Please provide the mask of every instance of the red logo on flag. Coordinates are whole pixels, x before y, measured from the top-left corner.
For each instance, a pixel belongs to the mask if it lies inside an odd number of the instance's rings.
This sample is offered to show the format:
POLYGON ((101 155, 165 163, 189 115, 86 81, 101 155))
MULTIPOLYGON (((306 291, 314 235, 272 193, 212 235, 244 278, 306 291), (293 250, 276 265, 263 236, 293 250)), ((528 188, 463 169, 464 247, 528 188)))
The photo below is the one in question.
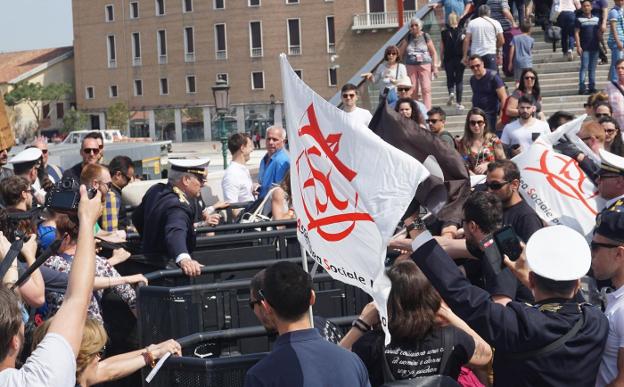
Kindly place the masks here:
POLYGON ((301 126, 297 133, 303 145, 313 139, 312 144, 304 148, 297 158, 296 165, 299 180, 302 203, 308 222, 307 227, 308 231, 316 230, 321 237, 327 241, 336 242, 344 239, 355 229, 356 222, 363 221, 373 222, 372 217, 367 213, 358 211, 358 194, 350 183, 358 174, 346 165, 338 156, 340 142, 342 133, 334 133, 324 136, 319 126, 313 104, 306 109, 307 124, 301 126), (333 187, 340 187, 341 196, 333 187))

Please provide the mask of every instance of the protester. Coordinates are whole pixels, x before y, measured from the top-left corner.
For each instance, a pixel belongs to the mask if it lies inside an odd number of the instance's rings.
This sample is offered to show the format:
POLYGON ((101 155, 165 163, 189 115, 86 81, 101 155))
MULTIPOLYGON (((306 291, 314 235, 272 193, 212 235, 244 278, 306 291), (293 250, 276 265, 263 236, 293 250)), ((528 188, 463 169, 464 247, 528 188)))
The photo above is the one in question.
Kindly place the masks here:
POLYGON ((624 11, 622 7, 624 0, 614 0, 614 7, 608 12, 609 32, 607 43, 612 52, 611 64, 609 72, 609 79, 613 82, 619 82, 619 75, 617 69, 617 62, 624 58, 624 11))
POLYGON ((354 354, 324 340, 317 331, 310 326, 309 307, 314 304, 315 296, 310 275, 304 271, 300 265, 288 262, 279 262, 266 269, 263 289, 259 290, 258 308, 262 308, 267 320, 275 327, 279 335, 270 353, 248 371, 245 380, 245 387, 256 386, 277 385, 290 386, 303 385, 305 380, 314 380, 314 385, 341 386, 370 386, 366 370, 360 359, 354 354))
POLYGON ((573 114, 563 111, 557 111, 548 118, 547 122, 551 131, 555 130, 560 126, 567 122, 571 121, 575 118, 573 114))
POLYGON ((389 346, 384 345, 384 333, 379 327, 379 316, 373 303, 368 304, 340 343, 343 347, 350 349, 362 359, 368 370, 372 386, 381 386, 384 382, 382 362, 386 361, 395 380, 411 379, 435 375, 445 375, 457 380, 462 365, 482 367, 488 364, 492 355, 491 349, 487 343, 445 305, 420 269, 410 260, 396 263, 386 271, 392 285, 388 299, 389 329, 393 339, 389 346), (425 353, 443 348, 443 356, 432 357, 430 362, 425 362, 425 353))
POLYGON ((374 74, 369 72, 361 75, 366 79, 375 83, 380 93, 380 96, 387 92, 388 93, 392 94, 396 93, 396 85, 398 80, 407 76, 407 71, 405 65, 399 62, 401 61, 399 47, 391 45, 386 48, 384 54, 384 61, 377 68, 374 74))
POLYGON ((624 156, 624 142, 622 137, 622 133, 618 123, 614 118, 610 117, 601 117, 598 121, 602 126, 605 131, 605 145, 604 143, 605 150, 610 152, 619 156, 624 156))
POLYGON ((531 25, 527 23, 522 23, 520 27, 522 33, 513 37, 509 45, 510 46, 509 51, 508 72, 512 73, 517 84, 522 83, 522 74, 525 69, 529 69, 533 67, 532 54, 532 50, 534 46, 534 39, 530 36, 531 30, 531 25))
MULTIPOLYGON (((607 84, 605 91, 608 96, 608 101, 613 111, 613 116, 619 123, 620 127, 624 127, 624 59, 619 59, 611 63, 613 64, 616 79, 607 84)), ((624 23, 624 15, 621 22, 624 23)))
POLYGON ((89 133, 83 139, 81 145, 80 154, 83 161, 64 171, 62 178, 71 178, 75 180, 75 181, 79 181, 81 172, 84 166, 90 164, 94 164, 98 163, 100 156, 100 148, 97 140, 93 134, 89 133))
POLYGON ((252 201, 255 199, 253 195, 253 184, 249 170, 245 165, 250 159, 253 148, 252 140, 247 135, 240 133, 234 133, 228 140, 228 148, 232 156, 232 160, 225 172, 222 182, 223 197, 224 201, 231 203, 246 202, 252 201))
POLYGON ((572 61, 574 58, 572 51, 574 43, 575 15, 575 11, 580 8, 579 0, 559 0, 559 14, 557 20, 557 24, 561 29, 561 43, 563 55, 568 61, 572 61))
POLYGON ((493 161, 498 160, 505 159, 504 151, 501 143, 497 136, 488 130, 488 123, 486 113, 478 108, 473 108, 467 113, 463 136, 460 141, 458 150, 463 157, 469 169, 472 174, 485 174, 488 164, 493 161))
POLYGON ((266 140, 266 144, 267 154, 261 159, 258 175, 259 186, 258 191, 258 199, 263 199, 273 184, 281 182, 290 167, 290 162, 288 154, 284 147, 286 136, 286 132, 284 128, 273 126, 267 129, 266 140))
MULTIPOLYGON (((441 54, 440 62, 444 64, 446 78, 446 82, 449 96, 447 102, 447 106, 452 106, 454 103, 457 110, 464 110, 464 106, 461 104, 463 91, 463 78, 465 67, 462 58, 463 43, 465 35, 459 25, 459 18, 455 12, 447 16, 448 23, 447 27, 441 31, 441 46, 440 50, 441 54)), ((455 1, 449 0, 446 3, 452 3, 455 1)))
POLYGON ((518 101, 518 107, 519 115, 518 119, 506 125, 503 129, 501 140, 502 143, 510 148, 510 154, 514 156, 528 149, 535 139, 537 139, 540 135, 550 133, 550 130, 546 122, 537 119, 533 116, 536 112, 536 108, 533 102, 533 99, 527 96, 522 96, 518 101))
POLYGON ((466 35, 463 46, 463 61, 473 69, 473 65, 472 61, 474 57, 480 57, 485 69, 488 69, 497 72, 497 50, 504 44, 503 30, 499 21, 495 20, 490 17, 490 6, 483 4, 478 9, 478 17, 470 21, 466 29, 466 35), (470 51, 470 58, 468 53, 470 51))
POLYGON ((438 106, 434 106, 427 114, 428 117, 426 121, 429 127, 430 131, 439 137, 443 141, 448 144, 451 148, 455 149, 455 138, 445 128, 446 118, 446 114, 444 110, 438 106))
POLYGON ((541 99, 541 91, 538 74, 533 68, 528 68, 521 71, 520 81, 517 87, 505 102, 504 111, 507 122, 501 122, 506 125, 511 120, 516 118, 519 116, 518 105, 519 98, 525 95, 531 97, 536 108, 537 118, 542 119, 544 118, 544 113, 542 112, 541 99))
POLYGON ((496 130, 497 117, 507 97, 504 84, 501 78, 493 71, 485 68, 483 60, 477 55, 472 54, 468 63, 474 75, 470 79, 470 84, 473 92, 472 101, 473 107, 482 109, 486 114, 488 125, 488 130, 492 131, 496 130))
POLYGON ((344 84, 341 90, 342 96, 342 110, 348 114, 350 120, 363 124, 367 127, 370 122, 372 115, 368 110, 357 107, 358 95, 357 86, 350 83, 344 84))
POLYGON ((132 160, 126 156, 116 156, 111 161, 109 165, 109 173, 111 177, 110 189, 105 195, 106 200, 102 215, 101 225, 103 230, 110 232, 118 230, 125 230, 129 224, 125 208, 122 202, 122 190, 134 180, 134 168, 132 160))
POLYGON ((599 16, 592 14, 592 0, 582 0, 582 12, 576 16, 574 33, 577 53, 581 59, 581 66, 579 72, 579 88, 578 95, 588 94, 592 94, 596 92, 595 81, 595 73, 598 61, 599 51, 600 29, 602 25, 599 16), (585 80, 586 72, 588 75, 588 86, 586 89, 585 80))
POLYGON ((404 48, 405 52, 405 62, 407 73, 413 85, 412 98, 419 99, 419 91, 422 95, 422 100, 427 109, 431 109, 431 78, 437 76, 439 66, 437 53, 434 44, 430 37, 426 32, 422 31, 423 23, 419 18, 413 18, 410 22, 410 31, 408 34, 404 48))

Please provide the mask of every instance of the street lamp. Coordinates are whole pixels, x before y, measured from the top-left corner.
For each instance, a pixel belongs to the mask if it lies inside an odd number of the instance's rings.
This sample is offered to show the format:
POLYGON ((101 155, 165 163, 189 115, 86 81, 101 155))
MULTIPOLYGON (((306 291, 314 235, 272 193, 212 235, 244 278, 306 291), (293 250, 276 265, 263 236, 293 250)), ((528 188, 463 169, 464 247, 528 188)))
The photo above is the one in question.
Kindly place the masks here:
POLYGON ((229 87, 226 81, 220 78, 212 88, 217 114, 219 115, 220 123, 220 140, 222 144, 223 168, 227 169, 227 141, 228 143, 227 132, 225 126, 225 115, 228 111, 229 101, 229 87))

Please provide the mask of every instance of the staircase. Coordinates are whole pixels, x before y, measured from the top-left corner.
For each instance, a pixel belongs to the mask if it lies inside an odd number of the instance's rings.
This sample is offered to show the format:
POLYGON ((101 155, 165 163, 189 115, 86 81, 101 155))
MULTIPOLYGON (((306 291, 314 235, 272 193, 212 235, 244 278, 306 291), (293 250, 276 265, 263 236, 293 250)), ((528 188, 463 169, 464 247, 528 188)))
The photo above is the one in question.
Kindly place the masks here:
MULTIPOLYGON (((578 95, 578 71, 580 67, 580 60, 576 54, 574 61, 567 61, 561 51, 560 45, 557 45, 557 52, 552 52, 552 44, 544 42, 543 33, 537 26, 532 34, 535 41, 533 52, 533 68, 537 71, 541 88, 542 102, 542 109, 547 117, 556 111, 563 110, 578 115, 585 112, 583 105, 587 99, 587 95, 578 95)), ((469 82, 473 72, 467 67, 464 74, 464 90, 461 103, 466 107, 464 111, 456 111, 455 106, 447 106, 448 94, 446 83, 446 74, 440 70, 439 77, 432 82, 432 105, 442 107, 447 114, 447 130, 456 135, 462 135, 467 111, 472 107, 471 101, 472 93, 469 82)), ((606 65, 598 65, 596 71, 596 90, 603 90, 608 82, 607 78, 610 65, 606 65)), ((513 78, 503 78, 507 86, 509 95, 516 89, 513 78)))

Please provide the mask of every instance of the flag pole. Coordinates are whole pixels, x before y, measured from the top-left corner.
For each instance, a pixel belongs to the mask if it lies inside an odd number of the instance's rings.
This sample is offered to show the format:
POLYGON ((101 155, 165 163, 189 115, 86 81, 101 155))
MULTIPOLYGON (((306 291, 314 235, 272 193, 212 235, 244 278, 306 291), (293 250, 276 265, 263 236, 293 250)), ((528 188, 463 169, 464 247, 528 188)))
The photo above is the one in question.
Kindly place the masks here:
MULTIPOLYGON (((309 271, 307 259, 307 255, 306 250, 302 248, 302 266, 305 272, 309 274, 309 271)), ((309 308, 309 319, 311 327, 314 328, 314 324, 313 315, 312 305, 310 305, 309 308)), ((316 268, 316 266, 313 267, 316 268)))

